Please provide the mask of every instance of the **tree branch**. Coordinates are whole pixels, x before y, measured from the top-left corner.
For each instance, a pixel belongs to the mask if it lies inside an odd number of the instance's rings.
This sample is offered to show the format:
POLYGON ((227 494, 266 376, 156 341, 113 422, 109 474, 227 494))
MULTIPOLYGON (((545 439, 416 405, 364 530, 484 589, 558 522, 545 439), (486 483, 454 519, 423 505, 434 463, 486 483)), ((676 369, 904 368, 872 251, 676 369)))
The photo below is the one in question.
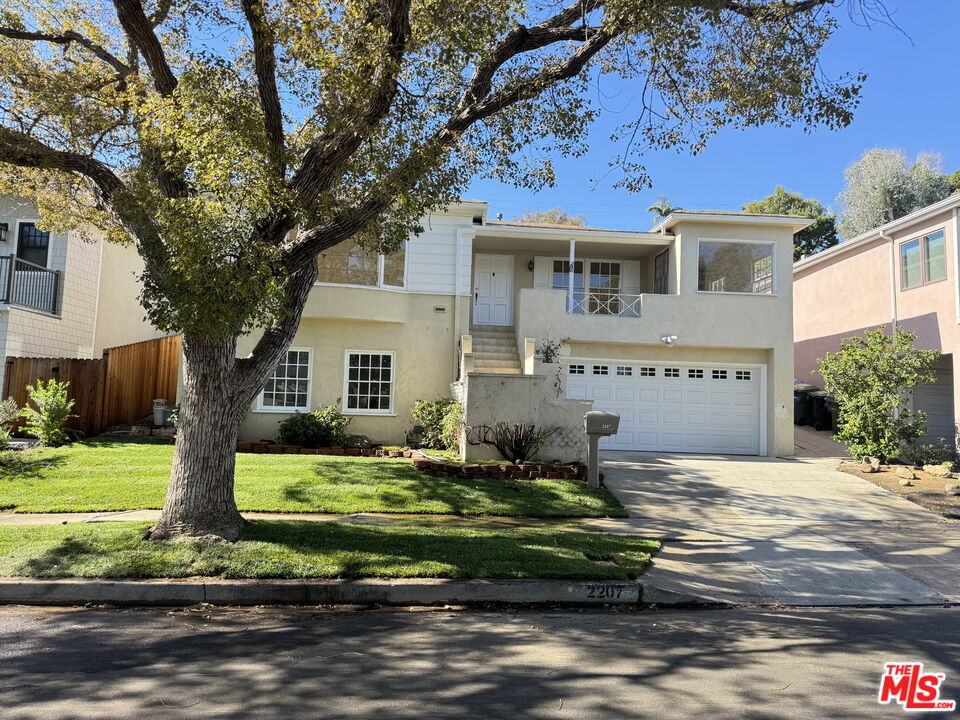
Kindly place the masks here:
POLYGON ((73 152, 57 150, 26 134, 8 127, 0 126, 0 160, 16 166, 48 170, 56 170, 87 177, 93 182, 105 200, 109 200, 116 192, 124 188, 124 184, 111 168, 100 161, 88 156, 73 152))
POLYGON ((780 3, 772 5, 748 2, 740 2, 736 0, 721 0, 720 4, 722 9, 728 10, 748 18, 762 21, 777 20, 809 11, 818 7, 830 4, 835 4, 836 0, 799 0, 795 2, 780 3))
POLYGON ((260 0, 242 0, 243 10, 252 35, 254 55, 254 65, 261 107, 264 117, 264 127, 272 162, 277 170, 277 176, 282 179, 285 172, 285 147, 282 111, 276 81, 276 59, 273 35, 269 27, 264 8, 260 0))
POLYGON ((75 43, 85 48, 117 72, 121 81, 134 72, 131 67, 124 63, 102 46, 74 31, 68 31, 58 34, 35 32, 6 27, 0 27, 0 36, 18 40, 39 41, 68 46, 75 43))
POLYGON ((177 80, 168 64, 162 47, 154 31, 154 26, 147 17, 139 0, 113 0, 119 21, 131 44, 143 55, 151 72, 155 87, 162 96, 167 97, 172 95, 177 85, 177 80))
POLYGON ((291 187, 299 194, 302 207, 310 208, 320 194, 329 188, 339 170, 388 113, 399 89, 399 75, 410 32, 409 14, 412 0, 385 0, 389 16, 385 19, 390 32, 386 56, 372 82, 373 88, 364 107, 359 112, 358 122, 352 126, 348 133, 327 134, 306 151, 300 166, 291 182, 291 187))

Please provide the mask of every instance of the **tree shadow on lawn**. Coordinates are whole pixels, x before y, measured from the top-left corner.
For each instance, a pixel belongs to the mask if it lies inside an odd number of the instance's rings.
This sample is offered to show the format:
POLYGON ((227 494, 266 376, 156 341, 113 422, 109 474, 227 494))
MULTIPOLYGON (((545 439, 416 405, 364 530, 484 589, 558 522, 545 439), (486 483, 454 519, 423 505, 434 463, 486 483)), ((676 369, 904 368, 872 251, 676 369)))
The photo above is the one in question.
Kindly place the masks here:
MULTIPOLYGON (((333 577, 352 578, 377 576, 510 578, 515 577, 632 579, 639 575, 659 548, 658 544, 643 538, 549 531, 479 531, 469 529, 435 533, 416 527, 380 527, 352 524, 299 521, 256 521, 246 531, 242 540, 284 547, 302 554, 308 566, 311 556, 324 561, 333 577), (596 564, 598 559, 608 562, 602 565, 596 564)), ((296 561, 281 553, 263 567, 267 572, 257 574, 248 562, 233 562, 226 576, 241 577, 298 576, 296 561)))
POLYGON ((63 454, 47 455, 41 458, 26 457, 18 455, 16 451, 4 453, 0 453, 0 480, 22 480, 28 478, 43 478, 46 470, 58 468, 64 462, 65 458, 63 454))
POLYGON ((282 492, 285 500, 303 504, 314 510, 336 511, 329 504, 346 503, 348 512, 423 512, 462 515, 496 514, 565 517, 600 516, 616 510, 618 505, 614 497, 605 491, 596 491, 574 481, 551 481, 555 487, 528 480, 436 477, 419 473, 406 462, 371 460, 366 462, 319 461, 312 466, 316 478, 302 479, 284 486, 282 492), (567 482, 576 493, 574 498, 564 497, 559 490, 567 482), (596 502, 595 506, 585 506, 581 501, 588 498, 596 502))

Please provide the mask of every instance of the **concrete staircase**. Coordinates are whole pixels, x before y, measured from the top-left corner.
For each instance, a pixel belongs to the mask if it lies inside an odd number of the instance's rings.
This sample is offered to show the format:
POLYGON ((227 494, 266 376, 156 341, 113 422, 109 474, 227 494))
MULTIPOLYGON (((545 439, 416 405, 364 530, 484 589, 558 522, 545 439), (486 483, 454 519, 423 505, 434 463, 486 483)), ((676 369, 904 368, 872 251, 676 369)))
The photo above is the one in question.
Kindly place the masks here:
POLYGON ((521 367, 514 327, 480 325, 471 327, 474 363, 474 371, 483 373, 521 374, 521 367))

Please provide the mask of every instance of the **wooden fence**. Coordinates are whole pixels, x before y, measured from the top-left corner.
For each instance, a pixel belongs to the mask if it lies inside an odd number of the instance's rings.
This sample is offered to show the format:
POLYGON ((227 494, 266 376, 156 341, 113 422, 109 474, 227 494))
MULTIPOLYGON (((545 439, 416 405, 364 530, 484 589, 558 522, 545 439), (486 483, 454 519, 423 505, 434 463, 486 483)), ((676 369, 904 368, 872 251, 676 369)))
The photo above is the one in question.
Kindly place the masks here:
POLYGON ((101 359, 7 357, 2 398, 13 397, 20 407, 28 403, 26 386, 49 378, 70 382, 69 395, 75 402, 73 411, 77 416, 69 421, 67 426, 88 435, 95 435, 110 426, 134 421, 152 412, 152 400, 162 397, 172 404, 176 396, 180 351, 180 335, 162 338, 107 349, 101 359))

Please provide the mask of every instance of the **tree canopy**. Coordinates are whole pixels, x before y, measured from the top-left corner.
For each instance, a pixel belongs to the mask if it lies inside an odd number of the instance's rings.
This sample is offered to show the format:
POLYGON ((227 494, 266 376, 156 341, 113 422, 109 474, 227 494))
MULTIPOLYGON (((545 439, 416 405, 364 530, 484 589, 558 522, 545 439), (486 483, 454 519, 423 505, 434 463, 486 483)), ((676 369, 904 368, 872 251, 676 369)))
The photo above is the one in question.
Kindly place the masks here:
POLYGON ((666 195, 660 194, 656 202, 647 208, 647 212, 654 212, 654 223, 668 216, 673 212, 683 210, 683 208, 678 206, 673 206, 669 201, 666 195))
POLYGON ((805 256, 814 254, 837 244, 839 240, 836 229, 836 215, 817 200, 805 197, 801 194, 789 191, 779 184, 773 193, 761 200, 742 205, 742 211, 753 213, 793 215, 814 219, 814 223, 794 235, 794 261, 798 260, 805 256))
POLYGON ((584 226, 585 222, 585 216, 581 215, 571 215, 559 207, 544 211, 535 211, 527 210, 512 219, 515 221, 522 222, 546 224, 553 224, 577 226, 584 226))
POLYGON ((951 193, 950 180, 943 174, 941 157, 933 153, 921 153, 912 164, 902 149, 874 148, 868 150, 844 171, 845 186, 837 199, 841 212, 838 228, 844 237, 851 238, 945 198, 951 193))

